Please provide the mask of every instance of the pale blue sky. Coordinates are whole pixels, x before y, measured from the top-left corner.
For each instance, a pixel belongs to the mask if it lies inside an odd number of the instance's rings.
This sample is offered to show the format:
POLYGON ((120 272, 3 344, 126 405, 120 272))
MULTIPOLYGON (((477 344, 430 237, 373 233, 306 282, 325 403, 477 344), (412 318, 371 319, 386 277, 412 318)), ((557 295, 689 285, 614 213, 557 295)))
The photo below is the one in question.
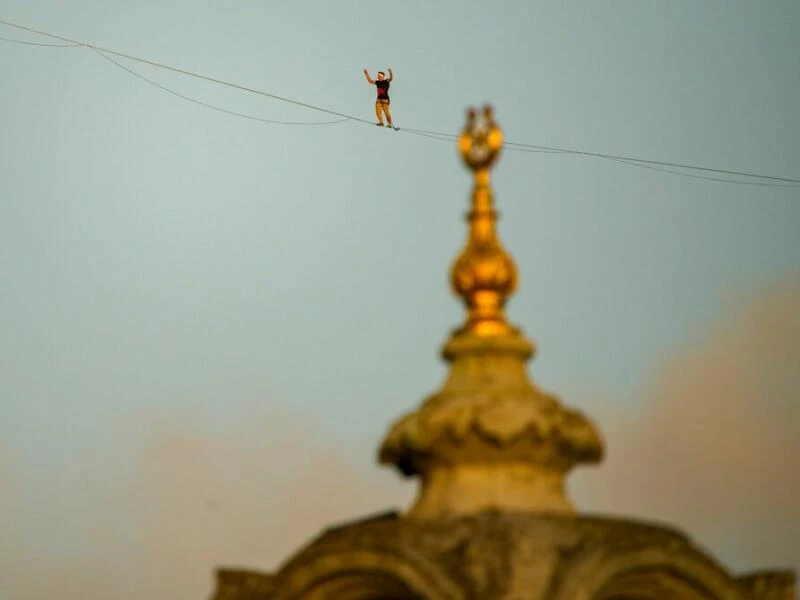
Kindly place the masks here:
MULTIPOLYGON (((387 424, 438 386, 443 372, 437 349, 463 312, 446 288, 447 268, 464 240, 469 181, 451 144, 351 123, 320 127, 280 127, 235 118, 181 101, 123 72, 90 51, 2 44, 0 50, 3 125, 0 158, 0 446, 30 508, 46 500, 59 507, 80 501, 86 478, 124 480, 129 462, 150 433, 136 418, 155 411, 236 438, 230 427, 260 403, 314 418, 359 469, 368 469, 387 424)), ((800 6, 797 2, 541 2, 280 2, 132 2, 89 0, 27 2, 0 0, 0 17, 371 120, 373 95, 360 70, 394 68, 393 111, 399 126, 458 132, 467 105, 491 101, 510 140, 799 178, 800 6)), ((800 189, 736 186, 684 178, 590 158, 505 152, 494 176, 503 238, 520 265, 521 286, 508 311, 541 348, 532 370, 540 384, 588 410, 610 398, 625 410, 638 410, 637 390, 667 355, 702 337, 726 302, 799 271, 800 189)), ((273 119, 326 120, 327 116, 133 63, 124 63, 164 85, 211 103, 273 119)), ((69 527, 26 531, 28 543, 72 547, 69 527)), ((2 27, 3 38, 44 40, 2 27)))

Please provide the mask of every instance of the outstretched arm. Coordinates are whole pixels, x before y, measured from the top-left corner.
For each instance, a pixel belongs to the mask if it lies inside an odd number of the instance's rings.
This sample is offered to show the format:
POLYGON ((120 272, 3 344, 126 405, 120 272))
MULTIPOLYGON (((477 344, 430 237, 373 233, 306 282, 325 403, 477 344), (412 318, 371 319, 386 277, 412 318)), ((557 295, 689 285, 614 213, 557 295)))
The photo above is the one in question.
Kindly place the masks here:
POLYGON ((365 70, 363 71, 367 80, 370 84, 374 84, 375 82, 369 75, 367 69, 363 69, 365 70))
POLYGON ((389 78, 388 76, 388 80, 390 83, 393 79, 393 76, 392 69, 390 68, 388 68, 389 78))

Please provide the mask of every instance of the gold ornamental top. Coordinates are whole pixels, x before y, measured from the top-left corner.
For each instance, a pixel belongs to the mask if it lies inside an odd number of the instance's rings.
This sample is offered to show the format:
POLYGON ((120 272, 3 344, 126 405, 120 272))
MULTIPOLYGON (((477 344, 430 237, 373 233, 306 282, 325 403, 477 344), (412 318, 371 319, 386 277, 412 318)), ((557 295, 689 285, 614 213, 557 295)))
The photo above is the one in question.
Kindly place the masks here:
POLYGON ((495 228, 497 218, 489 182, 490 169, 496 162, 503 144, 503 135, 489 107, 484 108, 481 117, 472 109, 458 143, 462 158, 474 175, 468 239, 451 270, 451 285, 467 306, 467 321, 452 333, 441 353, 451 367, 442 387, 424 401, 420 407, 400 418, 389 430, 379 450, 379 462, 394 466, 406 476, 421 477, 420 493, 407 515, 411 519, 425 519, 474 514, 488 510, 569 513, 574 511, 563 484, 567 474, 576 464, 600 462, 603 454, 603 441, 591 421, 578 411, 563 406, 557 398, 539 389, 529 378, 524 364, 534 355, 534 345, 505 319, 504 305, 517 286, 517 271, 513 260, 500 243, 495 228))
POLYGON ((455 292, 462 297, 468 310, 467 320, 461 331, 484 336, 493 336, 510 332, 512 329, 505 319, 504 308, 507 299, 516 289, 518 276, 516 267, 509 253, 505 251, 496 234, 495 224, 499 216, 493 205, 493 196, 490 184, 490 170, 498 159, 503 143, 503 132, 494 120, 492 108, 486 105, 480 120, 474 108, 468 111, 467 123, 459 138, 459 148, 464 162, 474 173, 474 186, 471 209, 467 217, 470 224, 468 242, 451 269, 451 284, 455 292))

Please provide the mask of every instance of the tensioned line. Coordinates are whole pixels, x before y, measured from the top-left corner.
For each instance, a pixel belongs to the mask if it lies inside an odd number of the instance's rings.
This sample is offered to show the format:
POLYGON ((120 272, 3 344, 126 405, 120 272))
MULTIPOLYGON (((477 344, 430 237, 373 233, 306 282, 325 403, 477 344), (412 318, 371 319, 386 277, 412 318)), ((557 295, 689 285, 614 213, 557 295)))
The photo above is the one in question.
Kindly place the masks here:
MULTIPOLYGON (((329 125, 350 121, 372 125, 372 121, 250 87, 110 49, 0 19, 0 24, 65 42, 64 44, 45 44, 0 37, 0 41, 39 46, 56 47, 84 47, 94 50, 98 55, 134 76, 164 91, 184 100, 231 115, 271 124, 290 125, 329 125), (271 120, 230 110, 203 102, 175 91, 152 80, 123 65, 107 55, 112 55, 250 93, 340 117, 338 120, 322 122, 303 122, 271 120)), ((506 150, 515 151, 582 156, 605 159, 629 165, 681 176, 740 185, 752 185, 778 187, 798 187, 800 179, 764 175, 747 172, 644 159, 633 157, 514 142, 504 142, 506 150), (683 172, 675 169, 699 171, 711 174, 730 175, 760 180, 756 181, 743 181, 683 172)), ((459 135, 422 129, 404 128, 400 131, 442 141, 454 141, 459 135)))

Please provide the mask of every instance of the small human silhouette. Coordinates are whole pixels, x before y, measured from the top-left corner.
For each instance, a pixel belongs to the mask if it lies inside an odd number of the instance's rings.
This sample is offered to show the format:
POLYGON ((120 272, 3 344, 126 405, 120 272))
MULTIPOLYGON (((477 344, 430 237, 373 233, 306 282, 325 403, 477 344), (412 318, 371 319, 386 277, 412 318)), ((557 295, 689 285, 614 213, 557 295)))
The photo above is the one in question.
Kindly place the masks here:
POLYGON ((378 121, 375 125, 384 127, 383 117, 385 116, 387 122, 390 127, 394 128, 390 108, 390 104, 389 91, 390 83, 393 79, 392 68, 388 69, 389 76, 387 80, 383 71, 377 72, 377 80, 372 79, 365 68, 364 73, 368 82, 376 86, 377 96, 375 106, 375 110, 378 121))

